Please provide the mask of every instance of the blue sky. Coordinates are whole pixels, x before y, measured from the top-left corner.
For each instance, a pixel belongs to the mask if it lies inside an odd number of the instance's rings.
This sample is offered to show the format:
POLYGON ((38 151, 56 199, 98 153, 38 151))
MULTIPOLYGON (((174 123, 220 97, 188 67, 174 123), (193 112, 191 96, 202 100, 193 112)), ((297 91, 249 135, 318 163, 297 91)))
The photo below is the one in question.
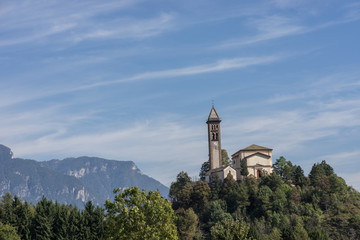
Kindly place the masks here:
POLYGON ((4 1, 0 3, 0 129, 1 143, 11 148, 17 157, 44 160, 81 156, 96 156, 112 159, 134 161, 143 172, 169 185, 180 171, 185 170, 192 176, 197 176, 201 165, 208 157, 206 120, 210 111, 212 99, 222 120, 222 147, 231 154, 251 144, 273 148, 274 160, 282 155, 308 172, 313 164, 324 159, 351 185, 360 190, 360 33, 360 1, 306 0, 242 1, 144 1, 140 0, 96 1, 4 1))

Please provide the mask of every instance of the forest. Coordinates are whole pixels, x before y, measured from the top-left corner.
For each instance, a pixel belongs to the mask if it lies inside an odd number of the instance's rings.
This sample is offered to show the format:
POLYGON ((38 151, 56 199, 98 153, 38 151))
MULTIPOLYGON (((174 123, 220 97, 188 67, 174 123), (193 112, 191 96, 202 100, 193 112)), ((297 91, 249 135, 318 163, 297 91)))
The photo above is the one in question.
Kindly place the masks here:
MULTIPOLYGON (((47 200, 44 196, 35 206, 9 194, 5 194, 0 202, 0 240, 35 239, 45 240, 66 239, 217 239, 231 240, 252 239, 266 240, 285 239, 360 239, 360 193, 347 185, 343 179, 335 174, 333 168, 324 161, 314 164, 308 176, 305 176, 301 167, 294 165, 283 157, 279 157, 273 166, 274 171, 270 174, 263 173, 261 178, 245 177, 240 181, 234 181, 230 174, 223 182, 216 178, 209 184, 201 180, 192 181, 186 172, 180 172, 170 187, 170 201, 165 199, 156 191, 147 192, 136 187, 125 189, 114 189, 114 201, 107 200, 102 207, 95 206, 89 201, 81 210, 74 206, 61 204, 47 200)), ((207 167, 205 162, 199 172, 202 179, 207 167)), ((241 173, 247 175, 246 170, 241 173)))
MULTIPOLYGON (((353 188, 348 186, 343 179, 335 174, 333 168, 324 161, 314 164, 307 178, 301 167, 294 165, 283 157, 279 157, 273 166, 273 173, 267 175, 265 171, 260 178, 244 177, 242 181, 235 182, 231 175, 222 181, 214 178, 210 184, 200 181, 192 181, 186 172, 180 172, 177 176, 176 182, 172 183, 170 193, 173 208, 178 216, 178 232, 181 239, 257 239, 261 240, 290 239, 316 239, 320 240, 331 239, 360 239, 360 193, 353 188)), ((200 173, 201 178, 208 167, 205 161, 200 173)), ((244 175, 249 174, 243 170, 244 175)))

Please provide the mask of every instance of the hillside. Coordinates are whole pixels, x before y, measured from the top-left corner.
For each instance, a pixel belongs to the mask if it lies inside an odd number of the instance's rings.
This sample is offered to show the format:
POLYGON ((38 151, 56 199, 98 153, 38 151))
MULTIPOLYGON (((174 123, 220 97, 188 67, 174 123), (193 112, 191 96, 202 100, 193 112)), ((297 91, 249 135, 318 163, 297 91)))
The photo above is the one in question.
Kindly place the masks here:
POLYGON ((180 239, 187 239, 186 236, 201 236, 207 239, 245 239, 249 238, 261 240, 280 239, 322 240, 329 239, 360 239, 360 193, 353 188, 347 185, 345 181, 334 172, 333 168, 324 161, 314 164, 310 172, 309 176, 305 176, 301 167, 294 165, 283 157, 279 157, 273 166, 274 172, 269 175, 265 173, 259 178, 247 177, 240 181, 235 181, 230 175, 222 181, 215 177, 210 184, 200 181, 193 182, 185 172, 179 172, 176 181, 171 184, 170 195, 174 209, 180 218, 178 228, 180 239), (236 237, 236 231, 241 232, 243 238, 236 237))
POLYGON ((164 197, 167 197, 168 192, 168 188, 156 180, 141 173, 133 161, 121 161, 109 160, 92 157, 69 158, 62 160, 55 160, 40 162, 33 160, 14 158, 10 148, 0 144, 0 194, 3 195, 8 192, 30 202, 37 202, 44 196, 49 199, 66 204, 75 204, 82 209, 84 203, 91 200, 97 205, 103 205, 106 199, 112 199, 113 193, 113 189, 118 187, 127 188, 131 186, 136 186, 150 190, 159 190, 164 197))

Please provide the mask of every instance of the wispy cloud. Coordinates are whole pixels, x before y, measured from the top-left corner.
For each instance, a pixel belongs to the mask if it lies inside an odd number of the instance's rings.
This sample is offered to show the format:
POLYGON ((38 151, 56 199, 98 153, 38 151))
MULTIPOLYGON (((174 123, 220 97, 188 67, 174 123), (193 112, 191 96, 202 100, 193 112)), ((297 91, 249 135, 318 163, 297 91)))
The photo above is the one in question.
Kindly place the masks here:
POLYGON ((267 64, 283 59, 286 56, 262 56, 260 57, 249 57, 225 59, 220 60, 214 63, 199 65, 190 67, 178 68, 167 70, 148 72, 137 74, 131 77, 107 81, 101 81, 90 84, 85 84, 81 86, 68 86, 56 89, 52 89, 48 91, 34 92, 22 97, 9 99, 5 98, 0 107, 5 107, 25 101, 29 101, 49 97, 55 95, 85 90, 105 86, 129 82, 150 80, 157 79, 172 78, 195 75, 202 74, 225 71, 244 68, 258 65, 267 64))
POLYGON ((269 16, 264 18, 258 19, 251 19, 248 23, 251 27, 256 29, 260 33, 252 37, 245 38, 241 39, 234 39, 226 41, 216 46, 215 48, 227 48, 236 47, 240 46, 253 44, 269 40, 280 38, 286 36, 304 33, 305 31, 310 31, 303 26, 293 23, 293 20, 285 17, 274 15, 276 16, 269 16))
POLYGON ((132 76, 132 77, 109 81, 104 81, 93 84, 83 86, 73 89, 75 91, 102 86, 120 83, 153 79, 172 78, 184 76, 188 76, 209 73, 218 72, 236 69, 239 69, 252 66, 265 64, 270 63, 280 60, 285 57, 279 56, 263 56, 261 57, 250 57, 236 58, 226 59, 220 60, 214 63, 174 69, 157 71, 143 73, 132 76))
MULTIPOLYGON (((296 19, 279 15, 273 15, 260 18, 253 17, 248 19, 247 25, 254 29, 259 33, 251 37, 240 38, 236 39, 231 39, 224 42, 215 46, 214 48, 220 49, 244 46, 281 38, 289 36, 300 35, 319 30, 333 26, 347 23, 357 21, 360 19, 360 10, 356 8, 346 12, 342 18, 337 20, 332 20, 327 22, 321 23, 311 26, 306 25, 301 23, 301 19, 296 19)), ((280 5, 284 7, 293 4, 297 5, 299 1, 285 1, 281 0, 277 1, 280 5)))
POLYGON ((102 23, 101 25, 95 23, 91 27, 91 29, 86 30, 82 33, 77 33, 73 35, 69 40, 77 42, 83 41, 89 39, 119 39, 134 38, 139 39, 153 36, 162 33, 163 31, 171 29, 171 21, 174 17, 173 15, 163 13, 159 17, 152 19, 141 20, 133 19, 117 19, 116 21, 112 21, 110 25, 102 23))
POLYGON ((159 16, 147 19, 139 18, 122 17, 121 10, 128 8, 140 1, 132 1, 124 0, 122 1, 111 1, 104 3, 93 1, 81 2, 66 4, 60 1, 56 2, 37 4, 26 2, 19 4, 5 3, 5 8, 0 15, 0 31, 3 36, 0 42, 0 46, 7 46, 25 43, 37 43, 59 41, 64 43, 79 42, 90 39, 140 39, 157 35, 170 28, 173 15, 164 13, 159 16), (110 15, 105 19, 103 13, 110 15), (54 38, 48 39, 53 36, 57 36, 54 38), (116 11, 121 13, 114 14, 116 11), (97 21, 100 17, 101 21, 97 21))

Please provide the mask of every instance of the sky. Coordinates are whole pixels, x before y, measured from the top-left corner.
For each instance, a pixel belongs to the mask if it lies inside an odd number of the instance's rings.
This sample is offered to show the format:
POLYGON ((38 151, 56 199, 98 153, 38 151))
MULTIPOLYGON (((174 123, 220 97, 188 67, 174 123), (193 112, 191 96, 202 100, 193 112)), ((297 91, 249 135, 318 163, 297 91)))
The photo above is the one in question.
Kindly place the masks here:
POLYGON ((0 143, 10 147, 16 157, 42 161, 69 157, 94 156, 118 160, 132 160, 146 174, 169 186, 180 171, 186 171, 192 177, 197 177, 202 163, 208 160, 207 126, 206 121, 213 102, 221 120, 222 146, 230 155, 252 144, 273 148, 273 161, 281 156, 302 167, 307 175, 314 163, 326 160, 348 184, 360 191, 360 1, 329 0, 207 1, 138 0, 78 1, 21 1, 1 0, 0 8, 0 143))

